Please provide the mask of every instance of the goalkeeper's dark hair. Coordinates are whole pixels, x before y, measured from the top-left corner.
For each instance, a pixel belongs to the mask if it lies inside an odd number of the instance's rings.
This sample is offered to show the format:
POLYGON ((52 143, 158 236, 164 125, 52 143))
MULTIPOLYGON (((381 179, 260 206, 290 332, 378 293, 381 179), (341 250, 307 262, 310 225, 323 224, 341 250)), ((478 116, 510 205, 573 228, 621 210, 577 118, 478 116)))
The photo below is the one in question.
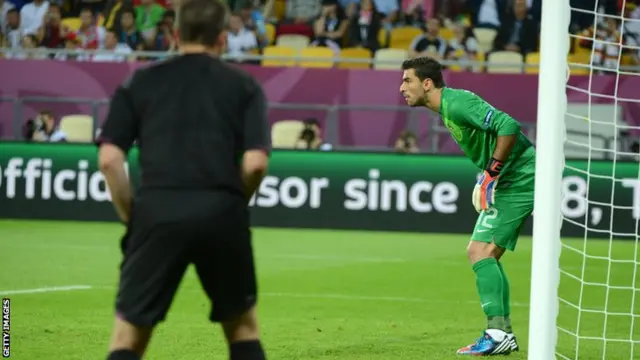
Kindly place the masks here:
POLYGON ((443 88, 445 85, 442 74, 442 65, 434 59, 429 57, 416 57, 416 58, 405 60, 402 64, 402 69, 405 70, 413 69, 415 71, 415 75, 422 81, 428 78, 432 80, 436 88, 443 88))

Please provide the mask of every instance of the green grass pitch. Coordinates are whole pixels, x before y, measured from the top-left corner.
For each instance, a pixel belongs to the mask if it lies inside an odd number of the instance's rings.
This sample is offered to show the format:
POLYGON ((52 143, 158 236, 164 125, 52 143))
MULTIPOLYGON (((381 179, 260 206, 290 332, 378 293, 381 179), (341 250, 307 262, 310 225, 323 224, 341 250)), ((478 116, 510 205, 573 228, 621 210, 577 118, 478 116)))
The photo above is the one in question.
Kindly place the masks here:
MULTIPOLYGON (((485 323, 476 293, 474 275, 465 257, 468 236, 455 235, 345 231, 261 229, 253 230, 260 285, 259 312, 264 342, 270 359, 345 359, 349 360, 432 359, 456 359, 455 351, 479 336, 485 323)), ((0 295, 11 298, 12 359, 104 359, 112 324, 114 296, 120 258, 118 241, 124 229, 118 224, 36 221, 0 221, 0 295), (85 286, 90 288, 39 292, 19 291, 68 286, 85 286)), ((636 278, 638 251, 634 243, 589 240, 584 278, 587 283, 612 285, 608 287, 582 284, 570 276, 561 276, 561 296, 585 310, 580 314, 579 334, 585 337, 576 345, 576 338, 560 332, 558 352, 572 359, 579 348, 579 359, 602 359, 605 344, 600 338, 619 340, 606 342, 606 359, 640 359, 640 351, 632 348, 632 341, 640 341, 640 326, 632 314, 640 315, 640 298, 636 297, 640 281, 636 278), (609 257, 625 261, 609 263, 609 257)), ((191 269, 178 293, 166 322, 159 326, 148 352, 148 359, 226 359, 227 353, 220 329, 207 321, 208 303, 191 269)), ((515 253, 508 253, 503 261, 512 286, 512 319, 523 351, 510 355, 509 359, 526 359, 528 331, 531 239, 523 236, 515 253)), ((561 261, 563 269, 578 277, 582 277, 582 254, 564 249, 561 261)), ((571 306, 562 304, 558 324, 575 333, 579 311, 571 306)), ((582 249, 583 240, 567 240, 571 246, 582 249)))

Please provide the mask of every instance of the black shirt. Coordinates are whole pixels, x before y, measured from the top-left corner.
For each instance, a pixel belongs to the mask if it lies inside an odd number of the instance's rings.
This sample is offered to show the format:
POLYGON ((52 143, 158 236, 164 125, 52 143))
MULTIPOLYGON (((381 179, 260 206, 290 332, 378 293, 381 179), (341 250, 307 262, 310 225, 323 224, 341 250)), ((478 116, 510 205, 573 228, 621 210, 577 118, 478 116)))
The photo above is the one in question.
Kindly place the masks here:
POLYGON ((117 89, 111 100, 109 112, 97 143, 109 142, 117 146, 127 153, 135 140, 139 148, 139 158, 141 173, 140 189, 174 189, 219 190, 244 196, 241 169, 242 154, 249 149, 270 149, 269 125, 267 121, 266 100, 261 87, 254 79, 240 69, 205 54, 192 54, 175 57, 137 71, 117 89))
POLYGON ((420 53, 429 50, 429 48, 433 48, 433 50, 441 56, 445 55, 447 47, 447 41, 439 37, 430 38, 423 34, 415 38, 410 45, 410 49, 413 49, 415 52, 420 53))

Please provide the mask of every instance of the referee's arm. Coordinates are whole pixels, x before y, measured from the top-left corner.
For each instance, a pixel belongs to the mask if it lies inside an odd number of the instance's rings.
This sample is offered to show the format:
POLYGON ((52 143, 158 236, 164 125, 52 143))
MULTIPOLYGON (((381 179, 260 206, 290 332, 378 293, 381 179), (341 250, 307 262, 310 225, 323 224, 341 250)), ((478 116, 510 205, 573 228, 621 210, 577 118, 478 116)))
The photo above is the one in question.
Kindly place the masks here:
POLYGON ((119 217, 123 223, 128 224, 130 217, 132 198, 132 189, 125 168, 126 156, 137 136, 138 119, 135 113, 128 84, 126 83, 117 89, 110 103, 108 115, 96 144, 100 147, 99 154, 99 166, 104 176, 112 198, 112 202, 119 217))
POLYGON ((267 101, 260 85, 254 82, 247 101, 243 117, 244 123, 244 153, 242 165, 242 176, 246 198, 249 200, 257 189, 266 173, 268 166, 268 160, 271 144, 269 126, 267 116, 267 101))

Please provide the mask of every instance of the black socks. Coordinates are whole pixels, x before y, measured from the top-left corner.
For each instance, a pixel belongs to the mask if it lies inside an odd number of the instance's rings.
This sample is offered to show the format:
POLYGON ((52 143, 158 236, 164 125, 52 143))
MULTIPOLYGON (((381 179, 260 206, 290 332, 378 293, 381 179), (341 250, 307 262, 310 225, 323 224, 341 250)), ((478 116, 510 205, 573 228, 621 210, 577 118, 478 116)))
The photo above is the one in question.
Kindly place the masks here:
POLYGON ((266 360, 266 357, 260 342, 259 340, 254 340, 252 341, 246 341, 238 342, 230 344, 230 360, 266 360))
POLYGON ((142 359, 133 351, 129 350, 116 350, 112 352, 108 356, 107 360, 138 360, 142 359))

